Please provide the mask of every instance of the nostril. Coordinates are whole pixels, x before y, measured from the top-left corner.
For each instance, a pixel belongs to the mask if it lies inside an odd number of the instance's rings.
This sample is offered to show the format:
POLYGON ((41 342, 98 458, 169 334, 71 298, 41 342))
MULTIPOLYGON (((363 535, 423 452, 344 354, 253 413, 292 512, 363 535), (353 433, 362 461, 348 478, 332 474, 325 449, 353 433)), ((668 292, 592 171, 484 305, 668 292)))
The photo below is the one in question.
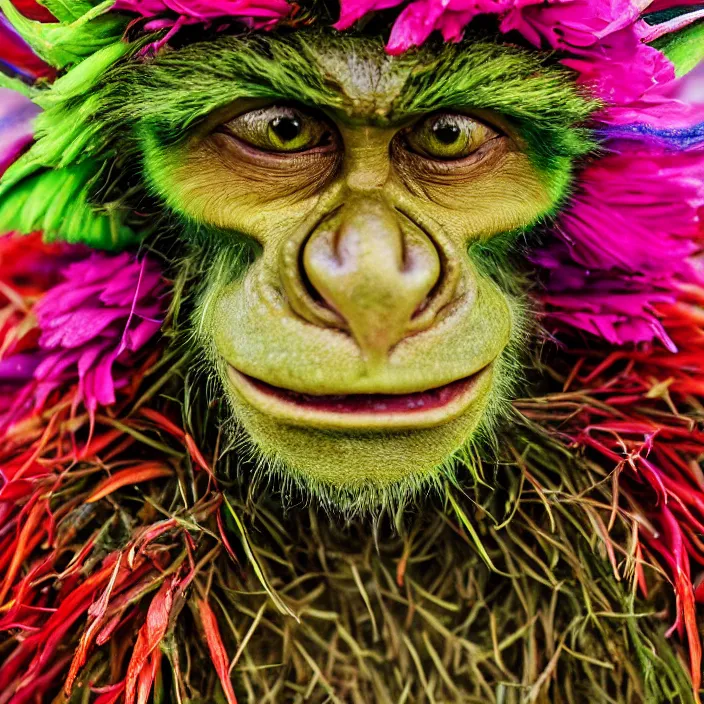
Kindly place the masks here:
POLYGON ((411 218, 380 200, 367 198, 350 201, 333 217, 325 217, 305 235, 286 245, 288 272, 284 275, 293 309, 309 321, 346 331, 354 338, 366 359, 375 363, 384 359, 392 348, 405 337, 431 326, 444 294, 448 290, 445 249, 411 218))
POLYGON ((410 326, 413 332, 417 332, 427 328, 433 324, 438 314, 453 300, 456 293, 460 275, 460 268, 458 260, 452 253, 454 248, 444 235, 439 227, 426 227, 410 214, 399 208, 395 209, 404 225, 405 241, 422 241, 421 252, 429 253, 428 247, 432 248, 433 252, 431 256, 437 266, 437 276, 427 288, 427 293, 415 308, 410 320, 410 326))
POLYGON ((437 285, 424 299, 418 306, 413 313, 411 319, 414 320, 421 316, 429 306, 433 298, 433 294, 437 288, 437 285))
POLYGON ((280 275, 287 302, 293 312, 303 319, 315 325, 346 330, 345 322, 337 311, 324 298, 307 271, 305 260, 306 249, 310 242, 318 233, 328 231, 341 206, 313 222, 305 223, 281 248, 279 258, 280 275))
POLYGON ((305 245, 299 249, 298 256, 298 277, 305 291, 313 302, 319 306, 332 310, 327 302, 314 286, 310 279, 306 270, 304 259, 305 245))

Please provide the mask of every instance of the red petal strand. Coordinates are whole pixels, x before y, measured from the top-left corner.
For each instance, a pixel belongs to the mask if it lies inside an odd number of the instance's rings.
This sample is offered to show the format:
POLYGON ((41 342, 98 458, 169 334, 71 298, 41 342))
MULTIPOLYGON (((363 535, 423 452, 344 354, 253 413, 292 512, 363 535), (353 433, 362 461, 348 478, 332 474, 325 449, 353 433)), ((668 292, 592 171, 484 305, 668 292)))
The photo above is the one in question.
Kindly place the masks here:
POLYGON ((239 561, 227 537, 222 518, 221 512, 218 508, 216 512, 216 521, 220 538, 230 558, 239 566, 239 561))
POLYGON ((183 441, 185 436, 185 432, 162 414, 153 409, 143 407, 139 410, 140 414, 151 420, 159 427, 180 441, 183 441))
POLYGON ((123 682, 117 685, 109 691, 102 694, 95 700, 94 704, 115 704, 121 696, 125 688, 125 683, 123 682))
POLYGON ((101 621, 106 612, 109 600, 122 563, 122 555, 120 554, 105 590, 99 599, 88 610, 88 615, 93 617, 93 621, 84 631, 70 667, 64 687, 64 691, 69 697, 74 682, 79 670, 86 662, 88 651, 92 643, 97 631, 101 625, 101 621))
POLYGON ((12 559, 0 591, 0 606, 4 603, 6 597, 23 562, 36 544, 41 541, 45 531, 36 532, 42 517, 46 513, 48 506, 47 501, 43 501, 36 504, 30 512, 20 532, 12 559))
POLYGON ((238 704, 234 691, 229 672, 229 660, 221 637, 216 618, 210 606, 207 601, 203 599, 198 599, 198 608, 211 657, 227 699, 228 704, 238 704))
POLYGON ((185 444, 191 456, 196 463, 200 467, 214 478, 214 476, 211 469, 201 453, 191 435, 186 433, 184 437, 185 444))
POLYGON ((167 579, 152 600, 147 613, 146 622, 139 631, 127 671, 125 691, 125 704, 133 704, 137 691, 142 671, 147 665, 148 658, 154 649, 158 647, 166 632, 172 601, 173 593, 179 583, 178 576, 174 575, 167 579))
POLYGON ((93 493, 86 499, 86 503, 92 503, 101 499, 122 487, 172 475, 174 470, 167 465, 159 462, 152 462, 121 470, 99 483, 93 493))
POLYGON ((147 663, 143 668, 139 676, 137 688, 137 700, 136 704, 147 704, 148 698, 157 673, 161 657, 161 652, 157 647, 150 655, 147 663))

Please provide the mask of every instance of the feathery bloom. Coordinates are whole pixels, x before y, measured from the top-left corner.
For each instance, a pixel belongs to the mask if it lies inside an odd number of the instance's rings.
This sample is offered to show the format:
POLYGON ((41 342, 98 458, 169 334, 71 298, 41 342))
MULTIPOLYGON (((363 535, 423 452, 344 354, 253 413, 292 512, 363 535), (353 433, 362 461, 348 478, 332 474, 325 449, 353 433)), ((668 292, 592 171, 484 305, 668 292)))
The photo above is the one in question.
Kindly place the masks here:
POLYGON ((152 260, 144 257, 141 261, 127 253, 111 256, 94 252, 88 258, 70 265, 64 272, 65 282, 48 291, 35 308, 41 334, 39 342, 43 358, 34 372, 36 405, 41 407, 51 392, 60 386, 67 376, 77 375, 78 385, 76 403, 83 402, 92 415, 99 405, 108 405, 115 402, 115 391, 127 383, 130 372, 129 362, 132 354, 142 349, 159 330, 162 318, 164 289, 158 268, 152 260))
POLYGON ((704 158, 696 152, 680 152, 657 149, 644 150, 635 143, 612 144, 612 154, 594 163, 581 174, 578 192, 557 223, 554 232, 559 239, 535 254, 533 259, 548 272, 547 289, 542 299, 548 308, 548 320, 562 328, 567 325, 604 338, 612 344, 639 343, 659 339, 673 352, 677 350, 658 319, 657 304, 674 304, 684 284, 703 283, 704 279, 693 258, 704 246, 700 225, 700 213, 704 205, 704 158))
POLYGON ((15 388, 10 408, 4 408, 5 417, 0 419, 7 426, 31 409, 42 409, 51 393, 63 387, 74 386, 73 406, 83 403, 92 418, 99 405, 106 406, 115 402, 116 391, 128 383, 136 353, 145 348, 160 328, 164 306, 164 287, 157 264, 148 258, 139 259, 128 253, 111 256, 101 253, 94 253, 68 265, 63 259, 62 282, 47 290, 33 309, 37 324, 38 338, 33 349, 17 350, 0 363, 0 382, 15 388))

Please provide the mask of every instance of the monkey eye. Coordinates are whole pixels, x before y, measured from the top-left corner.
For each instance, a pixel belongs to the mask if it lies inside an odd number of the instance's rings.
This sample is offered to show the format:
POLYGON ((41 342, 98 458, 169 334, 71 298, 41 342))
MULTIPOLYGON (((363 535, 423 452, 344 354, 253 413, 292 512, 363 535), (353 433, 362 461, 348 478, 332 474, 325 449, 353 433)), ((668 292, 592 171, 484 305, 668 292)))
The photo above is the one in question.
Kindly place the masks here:
POLYGON ((286 105, 272 105, 244 113, 234 118, 222 126, 220 130, 260 150, 279 153, 294 153, 334 145, 334 130, 323 118, 297 107, 286 105))
POLYGON ((481 147, 492 140, 502 136, 499 132, 465 114, 449 112, 440 112, 432 115, 414 124, 402 132, 406 147, 411 151, 425 157, 441 160, 454 160, 466 157, 477 151, 481 147))

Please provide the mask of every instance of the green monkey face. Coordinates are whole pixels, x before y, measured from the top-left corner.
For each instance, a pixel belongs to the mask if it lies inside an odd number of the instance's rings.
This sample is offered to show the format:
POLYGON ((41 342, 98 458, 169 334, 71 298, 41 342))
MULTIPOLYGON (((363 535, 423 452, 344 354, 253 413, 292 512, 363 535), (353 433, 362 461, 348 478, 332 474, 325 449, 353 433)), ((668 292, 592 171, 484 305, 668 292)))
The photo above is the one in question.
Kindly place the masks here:
MULTIPOLYGON (((221 270, 206 284, 194 322, 213 361, 234 414, 261 453, 279 469, 313 487, 339 493, 406 488, 430 480, 487 420, 507 385, 505 350, 517 328, 520 307, 469 256, 470 247, 506 233, 525 229, 554 208, 567 182, 577 137, 558 121, 543 114, 558 109, 541 80, 558 81, 536 77, 536 61, 516 50, 483 44, 402 58, 386 57, 381 44, 361 38, 334 43, 322 36, 297 47, 306 56, 304 86, 288 85, 276 60, 277 42, 271 39, 272 65, 255 80, 261 81, 210 111, 188 136, 165 148, 152 141, 146 164, 153 183, 171 207, 193 223, 215 231, 223 249, 243 240, 257 243, 258 256, 241 275, 221 270), (523 80, 524 94, 502 85, 502 71, 512 80, 523 80), (532 94, 543 91, 547 102, 525 109, 532 94), (557 147, 553 153, 540 141, 548 139, 557 147)), ((235 40, 221 44, 219 62, 238 51, 235 40)), ((568 87, 569 109, 580 101, 568 87)))

